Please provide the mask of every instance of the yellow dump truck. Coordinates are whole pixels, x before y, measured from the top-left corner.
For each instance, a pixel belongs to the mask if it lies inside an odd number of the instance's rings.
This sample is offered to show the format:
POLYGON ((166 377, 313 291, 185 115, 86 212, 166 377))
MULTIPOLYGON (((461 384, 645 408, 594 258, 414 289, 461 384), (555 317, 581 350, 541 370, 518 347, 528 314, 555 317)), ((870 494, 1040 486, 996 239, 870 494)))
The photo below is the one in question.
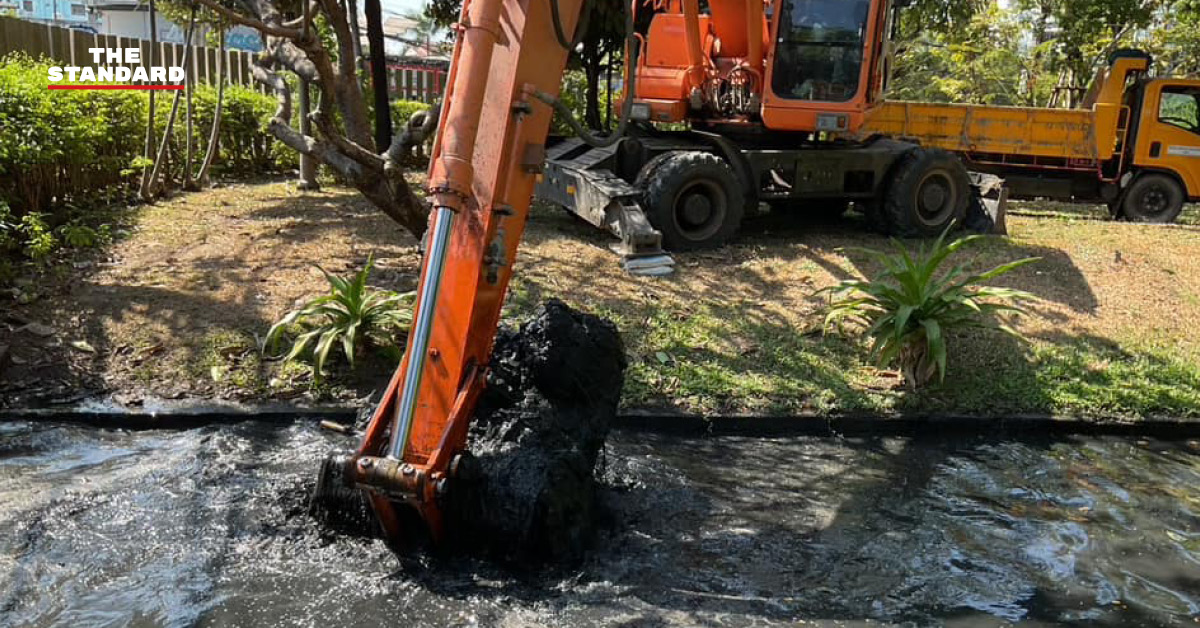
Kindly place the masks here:
POLYGON ((1114 217, 1151 222, 1174 222, 1186 201, 1200 201, 1200 79, 1147 78, 1151 57, 1139 51, 1124 50, 1116 52, 1094 81, 1080 109, 1053 109, 886 101, 869 111, 858 137, 885 136, 957 152, 970 169, 1003 177, 1011 195, 1107 202, 1114 217))

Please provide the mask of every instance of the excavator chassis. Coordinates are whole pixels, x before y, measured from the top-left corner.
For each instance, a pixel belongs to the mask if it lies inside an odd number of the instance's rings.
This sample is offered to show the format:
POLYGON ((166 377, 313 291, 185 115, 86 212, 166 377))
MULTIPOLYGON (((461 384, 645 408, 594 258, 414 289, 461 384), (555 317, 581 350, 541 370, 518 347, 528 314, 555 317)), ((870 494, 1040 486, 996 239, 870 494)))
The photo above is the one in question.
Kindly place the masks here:
MULTIPOLYGON (((669 153, 705 152, 719 156, 737 176, 747 205, 763 202, 788 205, 803 213, 806 207, 840 201, 864 205, 881 202, 890 194, 897 163, 911 151, 922 150, 917 144, 878 137, 866 142, 812 142, 785 132, 765 141, 758 137, 741 144, 715 133, 690 131, 661 133, 647 137, 632 136, 607 147, 593 147, 576 138, 552 138, 547 146, 544 173, 534 193, 540 200, 558 205, 593 225, 608 231, 621 240, 613 246, 626 270, 635 274, 669 274, 673 261, 662 248, 663 237, 647 217, 644 166, 655 157, 669 153)), ((1003 233, 1008 188, 998 176, 966 171, 963 163, 964 175, 969 177, 971 199, 962 225, 970 230, 986 233, 1003 233)))

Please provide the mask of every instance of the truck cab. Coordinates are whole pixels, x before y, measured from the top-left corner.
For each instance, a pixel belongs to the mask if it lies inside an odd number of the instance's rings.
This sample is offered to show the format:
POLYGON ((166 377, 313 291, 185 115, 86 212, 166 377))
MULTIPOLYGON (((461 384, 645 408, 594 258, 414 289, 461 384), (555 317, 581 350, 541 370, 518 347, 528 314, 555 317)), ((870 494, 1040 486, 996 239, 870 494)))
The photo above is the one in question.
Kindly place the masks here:
POLYGON ((1144 174, 1157 173, 1177 180, 1188 200, 1200 201, 1200 80, 1190 79, 1162 78, 1144 81, 1140 86, 1140 109, 1134 130, 1136 139, 1132 147, 1131 161, 1134 168, 1144 174))

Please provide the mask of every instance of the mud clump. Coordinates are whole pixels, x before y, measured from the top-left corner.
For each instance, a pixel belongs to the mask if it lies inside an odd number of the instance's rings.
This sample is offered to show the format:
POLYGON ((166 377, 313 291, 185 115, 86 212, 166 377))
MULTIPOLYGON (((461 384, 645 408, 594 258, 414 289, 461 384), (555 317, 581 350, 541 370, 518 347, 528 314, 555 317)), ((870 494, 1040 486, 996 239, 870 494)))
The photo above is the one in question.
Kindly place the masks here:
POLYGON ((623 346, 615 326, 608 320, 573 310, 558 300, 550 300, 520 329, 501 328, 494 346, 487 386, 479 402, 467 445, 478 462, 479 478, 470 489, 456 492, 447 509, 448 538, 462 547, 483 552, 506 561, 533 562, 569 560, 581 556, 593 535, 598 501, 594 471, 619 403, 626 364, 623 346))

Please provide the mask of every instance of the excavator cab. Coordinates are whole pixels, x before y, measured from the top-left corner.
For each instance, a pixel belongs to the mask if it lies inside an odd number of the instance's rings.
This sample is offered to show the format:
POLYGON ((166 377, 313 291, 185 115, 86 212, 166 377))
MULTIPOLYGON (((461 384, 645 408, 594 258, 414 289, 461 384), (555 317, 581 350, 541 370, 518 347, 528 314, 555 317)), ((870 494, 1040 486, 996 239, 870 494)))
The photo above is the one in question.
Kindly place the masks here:
POLYGON ((882 27, 879 17, 888 3, 868 0, 778 0, 773 44, 768 61, 768 88, 763 98, 762 119, 768 128, 793 131, 818 132, 847 132, 861 124, 863 113, 876 95, 872 93, 871 86, 875 74, 873 62, 880 49, 872 43, 882 27))
POLYGON ((696 0, 675 0, 650 5, 655 12, 646 35, 640 41, 642 52, 636 72, 636 112, 640 119, 657 122, 692 122, 760 124, 771 130, 814 133, 854 132, 861 125, 865 111, 882 97, 889 69, 890 42, 887 38, 897 5, 887 0, 769 0, 710 0, 704 13, 696 0))

